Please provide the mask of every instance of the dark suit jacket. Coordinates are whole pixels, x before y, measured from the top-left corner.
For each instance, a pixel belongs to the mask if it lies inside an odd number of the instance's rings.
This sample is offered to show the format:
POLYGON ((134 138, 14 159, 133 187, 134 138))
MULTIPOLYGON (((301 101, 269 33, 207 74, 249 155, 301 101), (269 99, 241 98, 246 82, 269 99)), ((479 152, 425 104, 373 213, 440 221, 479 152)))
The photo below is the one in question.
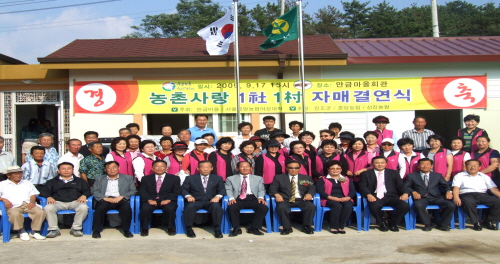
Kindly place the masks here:
POLYGON ((170 174, 166 173, 164 178, 158 194, 156 191, 156 175, 154 174, 148 175, 143 177, 141 181, 139 193, 141 198, 141 202, 145 202, 148 200, 155 200, 158 196, 160 201, 166 200, 177 201, 178 195, 182 194, 181 193, 180 177, 175 175, 170 174))
MULTIPOLYGON (((386 192, 383 197, 397 197, 403 195, 404 193, 408 193, 408 189, 404 184, 398 172, 394 170, 389 169, 385 169, 384 173, 386 192)), ((376 196, 375 192, 377 187, 377 178, 374 168, 360 174, 361 179, 359 185, 360 191, 363 197, 365 197, 369 194, 376 196)))
POLYGON ((225 196, 226 192, 223 179, 222 177, 214 174, 210 174, 208 179, 207 188, 205 193, 202 182, 201 174, 194 174, 186 177, 182 186, 182 196, 185 197, 188 195, 190 195, 194 197, 196 201, 209 201, 217 195, 225 196))
MULTIPOLYGON (((136 191, 137 192, 135 184, 135 178, 132 176, 121 174, 119 174, 118 178, 118 182, 119 194, 125 198, 125 199, 130 200, 130 196, 135 195, 136 191)), ((99 201, 106 197, 105 195, 108 183, 107 175, 103 175, 96 177, 95 182, 91 191, 94 199, 99 201)))
POLYGON ((431 198, 438 198, 443 197, 441 190, 447 191, 452 189, 451 187, 442 176, 440 173, 430 172, 429 175, 429 183, 427 188, 421 175, 420 171, 409 174, 407 177, 405 183, 410 193, 414 191, 418 192, 422 197, 431 198))
MULTIPOLYGON (((269 190, 269 195, 273 196, 278 193, 282 196, 285 201, 288 201, 293 194, 292 193, 290 179, 288 173, 284 174, 279 174, 275 176, 269 190)), ((298 183, 299 193, 302 199, 306 194, 311 194, 313 197, 316 193, 316 189, 314 185, 312 177, 306 175, 298 174, 298 182, 303 181, 307 181, 309 182, 308 186, 300 185, 302 184, 298 183)))

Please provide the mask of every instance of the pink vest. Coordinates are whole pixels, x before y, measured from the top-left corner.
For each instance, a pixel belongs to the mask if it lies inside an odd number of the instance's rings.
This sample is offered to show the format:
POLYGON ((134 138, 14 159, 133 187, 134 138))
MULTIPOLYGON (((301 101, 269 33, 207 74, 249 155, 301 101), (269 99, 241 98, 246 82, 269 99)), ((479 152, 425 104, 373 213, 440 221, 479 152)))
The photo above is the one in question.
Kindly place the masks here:
MULTIPOLYGON (((342 191, 345 197, 348 197, 349 195, 349 185, 350 181, 349 178, 346 177, 346 181, 340 184, 341 186, 342 191)), ((324 192, 327 194, 331 193, 332 188, 333 184, 326 178, 322 178, 324 182, 324 188, 325 186, 324 192)), ((321 201, 321 206, 325 207, 326 205, 327 199, 320 199, 321 201)), ((353 201, 352 198, 351 201, 353 201)))
MULTIPOLYGON (((221 176, 225 182, 227 176, 232 176, 230 175, 226 175, 227 173, 226 174, 227 169, 226 166, 231 166, 231 164, 226 164, 226 162, 220 155, 218 151, 215 151, 217 160, 216 166, 217 168, 217 175, 221 176)), ((231 153, 231 158, 233 158, 233 156, 231 153)))
POLYGON ((453 164, 451 178, 450 180, 452 180, 455 175, 463 171, 463 165, 464 157, 466 152, 461 150, 460 149, 453 157, 453 164))
POLYGON ((132 158, 130 152, 125 152, 123 157, 118 154, 114 151, 112 151, 111 154, 113 158, 113 160, 117 162, 119 165, 119 173, 133 176, 134 174, 133 168, 132 165, 132 158))
MULTIPOLYGON (((482 129, 480 129, 477 134, 474 135, 471 141, 471 153, 472 153, 478 150, 477 143, 477 138, 482 135, 484 130, 482 129)), ((464 129, 459 129, 458 132, 458 136, 463 138, 464 134, 461 132, 465 132, 464 129)))
MULTIPOLYGON (((309 157, 308 167, 308 171, 311 173, 308 173, 305 167, 300 163, 301 164, 300 168, 299 173, 300 174, 311 176, 312 176, 313 172, 312 171, 312 162, 315 162, 311 160, 309 155, 305 152, 303 153, 304 157, 309 157)), ((288 157, 293 160, 298 161, 291 155, 288 157)))
MULTIPOLYGON (((398 166, 399 164, 398 162, 399 152, 395 152, 394 149, 389 155, 387 158, 387 165, 386 167, 387 169, 398 170, 398 166)), ((383 156, 383 152, 379 152, 374 155, 376 156, 383 156)))
MULTIPOLYGON (((493 149, 489 148, 478 158, 475 157, 479 156, 477 151, 471 153, 472 160, 473 159, 477 159, 481 162, 481 166, 479 170, 480 171, 481 171, 487 168, 490 164, 490 155, 492 150, 493 149)), ((490 172, 485 174, 489 176, 490 177, 492 177, 492 173, 490 172)))
MULTIPOLYGON (((349 170, 353 173, 354 173, 359 170, 367 168, 370 166, 370 158, 366 151, 362 150, 356 160, 353 159, 353 152, 348 152, 345 156, 346 159, 348 164, 348 170, 349 170)), ((360 177, 347 176, 350 177, 354 182, 358 182, 360 181, 360 177)))
POLYGON ((381 132, 377 129, 373 131, 375 132, 379 135, 377 140, 377 144, 380 146, 383 139, 386 138, 393 138, 393 132, 392 130, 384 129, 383 132, 381 132))
POLYGON ((147 175, 155 174, 154 173, 152 169, 152 165, 154 161, 154 160, 143 156, 142 154, 140 157, 136 157, 138 158, 142 158, 143 159, 145 164, 144 169, 144 173, 145 177, 147 175))
MULTIPOLYGON (((189 155, 189 159, 190 163, 189 164, 190 170, 190 174, 195 174, 199 173, 198 169, 197 168, 200 161, 196 155, 192 152, 189 155)), ((208 160, 208 155, 207 153, 203 153, 204 159, 203 161, 208 160)))
MULTIPOLYGON (((318 154, 316 157, 316 168, 317 172, 322 176, 326 176, 324 175, 324 165, 322 159, 321 159, 318 154)), ((340 155, 336 155, 333 159, 330 160, 335 160, 340 161, 340 155)))
MULTIPOLYGON (((447 159, 446 157, 447 149, 441 147, 435 154, 433 159, 434 163, 433 170, 434 172, 439 173, 444 177, 446 177, 447 169, 447 159)), ((427 149, 421 152, 426 157, 428 157, 429 151, 429 149, 427 149)))
POLYGON ((167 173, 175 175, 180 172, 181 168, 182 170, 182 166, 181 162, 179 162, 175 156, 176 155, 171 155, 167 157, 169 157, 170 165, 169 169, 168 169, 167 173))
POLYGON ((402 178, 405 179, 407 175, 414 172, 419 171, 418 166, 418 162, 420 159, 420 154, 416 152, 417 156, 413 156, 411 157, 411 161, 408 163, 405 158, 406 170, 404 177, 402 178))
POLYGON ((283 155, 285 159, 288 158, 289 154, 289 152, 287 148, 285 147, 281 148, 280 149, 278 152, 278 154, 279 152, 282 157, 283 155))
MULTIPOLYGON (((264 184, 271 184, 274 178, 275 174, 275 164, 273 160, 269 158, 268 158, 265 153, 262 157, 263 157, 263 178, 264 184)), ((285 160, 286 160, 284 156, 280 154, 278 157, 278 161, 280 164, 282 168, 282 173, 285 173, 285 160)))

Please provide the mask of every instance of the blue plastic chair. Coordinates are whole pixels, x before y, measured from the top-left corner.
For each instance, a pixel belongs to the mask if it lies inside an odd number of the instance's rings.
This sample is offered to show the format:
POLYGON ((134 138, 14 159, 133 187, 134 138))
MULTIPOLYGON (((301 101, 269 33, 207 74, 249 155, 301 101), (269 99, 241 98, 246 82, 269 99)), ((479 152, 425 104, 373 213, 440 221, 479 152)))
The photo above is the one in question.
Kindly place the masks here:
MULTIPOLYGON (((317 221, 315 224, 314 231, 318 232, 322 231, 324 216, 326 212, 330 211, 330 207, 322 207, 320 198, 318 197, 319 201, 317 201, 316 220, 317 221)), ((357 231, 361 231, 362 229, 362 213, 361 194, 357 193, 356 194, 356 202, 357 206, 353 206, 353 211, 356 215, 357 225, 357 231)), ((350 226, 350 220, 348 220, 349 224, 350 226)))
MULTIPOLYGON (((176 224, 177 234, 185 234, 184 215, 183 216, 185 202, 184 197, 180 196, 179 196, 178 203, 178 208, 176 218, 176 224)), ((223 232, 225 228, 225 224, 226 220, 225 218, 226 212, 226 207, 224 207, 224 203, 222 204, 223 214, 223 218, 221 224, 221 232, 223 232)), ((195 213, 208 213, 210 212, 204 209, 200 209, 195 213)))
MULTIPOLYGON (((417 217, 416 211, 414 207, 414 202, 412 197, 410 196, 409 200, 410 208, 410 217, 412 226, 412 230, 416 229, 416 225, 417 217)), ((425 208, 428 210, 438 210, 433 212, 435 219, 438 220, 439 218, 439 211, 441 208, 437 205, 429 205, 425 208)), ((450 225, 451 229, 455 229, 455 218, 453 213, 450 221, 450 225)))
MULTIPOLYGON (((366 198, 363 198, 364 212, 364 218, 363 222, 364 226, 364 231, 369 231, 370 227, 371 214, 369 209, 368 202, 366 198)), ((412 230, 412 222, 410 214, 410 212, 404 215, 406 230, 412 230)), ((394 209, 395 208, 389 206, 385 206, 381 209, 384 211, 393 211, 394 209)), ((409 199, 405 202, 409 203, 409 199)))
MULTIPOLYGON (((130 199, 130 205, 132 210, 132 214, 131 223, 129 231, 132 233, 134 233, 135 227, 134 225, 135 221, 135 202, 136 196, 131 196, 130 199)), ((95 210, 93 206, 93 196, 92 196, 90 197, 89 198, 89 205, 90 203, 89 209, 89 213, 87 217, 88 218, 90 218, 89 221, 91 223, 91 227, 89 228, 93 228, 92 227, 94 216, 95 210)), ((114 210, 108 210, 107 214, 119 214, 119 212, 120 211, 112 209, 114 210)))
MULTIPOLYGON (((183 209, 184 205, 184 199, 180 194, 177 199, 177 204, 178 206, 176 211, 175 226, 177 235, 178 234, 184 234, 183 231, 183 223, 178 221, 180 221, 179 215, 182 214, 183 209)), ((135 196, 135 209, 134 213, 135 223, 135 228, 133 233, 138 234, 140 233, 140 229, 141 225, 140 215, 141 201, 140 196, 135 196)), ((160 209, 155 209, 152 214, 163 214, 163 211, 160 209)))
MULTIPOLYGON (((0 217, 1 221, 0 229, 0 233, 4 232, 3 233, 3 242, 5 243, 10 241, 11 237, 11 224, 8 219, 7 210, 4 203, 0 201, 0 209, 2 213, 0 217)), ((31 220, 26 212, 25 214, 24 212, 25 221, 24 226, 25 224, 25 229, 27 232, 31 231, 31 224, 30 226, 31 220)), ((37 196, 37 200, 39 204, 43 207, 45 207, 46 203, 46 198, 40 197, 37 196)), ((47 229, 47 224, 45 220, 40 230, 43 235, 45 229, 47 229)))
MULTIPOLYGON (((273 214, 273 232, 279 232, 279 228, 281 225, 281 221, 276 210, 277 204, 275 200, 275 197, 271 197, 271 203, 273 214)), ((319 200, 319 194, 318 195, 317 192, 313 198, 313 203, 316 207, 317 209, 319 200)), ((301 212, 301 209, 298 207, 292 207, 290 212, 301 212)), ((313 218, 313 224, 316 225, 316 213, 313 218)))
MULTIPOLYGON (((465 230, 466 214, 464 211, 462 206, 459 206, 458 208, 457 206, 459 225, 459 229, 463 230, 464 228, 465 230)), ((482 209, 488 209, 489 207, 485 205, 481 205, 481 204, 477 206, 478 211, 479 209, 480 216, 479 214, 480 220, 482 217, 482 209)), ((497 222, 496 225, 497 228, 499 228, 500 224, 499 225, 500 222, 497 222)))
MULTIPOLYGON (((231 221, 230 221, 227 209, 229 200, 227 196, 224 196, 223 200, 224 218, 222 233, 225 234, 229 234, 232 227, 231 221)), ((265 217, 266 227, 267 233, 272 233, 272 227, 270 213, 270 199, 269 195, 266 194, 264 198, 266 202, 269 209, 265 217)), ((240 213, 255 213, 253 209, 242 209, 241 208, 240 213)))

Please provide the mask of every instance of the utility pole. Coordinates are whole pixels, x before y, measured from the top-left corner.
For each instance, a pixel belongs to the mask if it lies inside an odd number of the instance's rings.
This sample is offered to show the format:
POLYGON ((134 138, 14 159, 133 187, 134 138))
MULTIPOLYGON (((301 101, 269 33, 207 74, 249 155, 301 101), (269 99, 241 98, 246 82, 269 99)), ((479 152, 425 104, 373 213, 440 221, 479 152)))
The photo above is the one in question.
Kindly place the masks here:
POLYGON ((438 15, 437 4, 437 0, 431 0, 432 19, 432 25, 433 37, 440 37, 439 27, 438 22, 438 15))
POLYGON ((285 0, 281 0, 281 14, 282 16, 285 12, 285 0))

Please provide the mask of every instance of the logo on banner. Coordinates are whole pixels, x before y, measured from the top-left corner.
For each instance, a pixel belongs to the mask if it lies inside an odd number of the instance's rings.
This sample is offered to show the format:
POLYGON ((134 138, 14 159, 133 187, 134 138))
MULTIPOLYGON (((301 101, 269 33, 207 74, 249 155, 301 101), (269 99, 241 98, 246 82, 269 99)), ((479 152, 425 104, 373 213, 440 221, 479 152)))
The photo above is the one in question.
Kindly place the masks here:
POLYGON ((171 91, 175 90, 176 86, 177 85, 173 82, 166 82, 162 84, 162 89, 166 91, 171 91))
POLYGON ((79 89, 76 95, 76 100, 79 106, 88 111, 93 112, 101 112, 105 111, 109 109, 116 103, 117 99, 117 95, 114 89, 107 85, 99 83, 92 83, 84 86, 79 89))
POLYGON ((467 78, 461 78, 452 81, 446 85, 444 91, 443 91, 446 101, 452 105, 459 107, 471 107, 482 101, 485 96, 485 87, 478 81, 473 79, 467 78))

